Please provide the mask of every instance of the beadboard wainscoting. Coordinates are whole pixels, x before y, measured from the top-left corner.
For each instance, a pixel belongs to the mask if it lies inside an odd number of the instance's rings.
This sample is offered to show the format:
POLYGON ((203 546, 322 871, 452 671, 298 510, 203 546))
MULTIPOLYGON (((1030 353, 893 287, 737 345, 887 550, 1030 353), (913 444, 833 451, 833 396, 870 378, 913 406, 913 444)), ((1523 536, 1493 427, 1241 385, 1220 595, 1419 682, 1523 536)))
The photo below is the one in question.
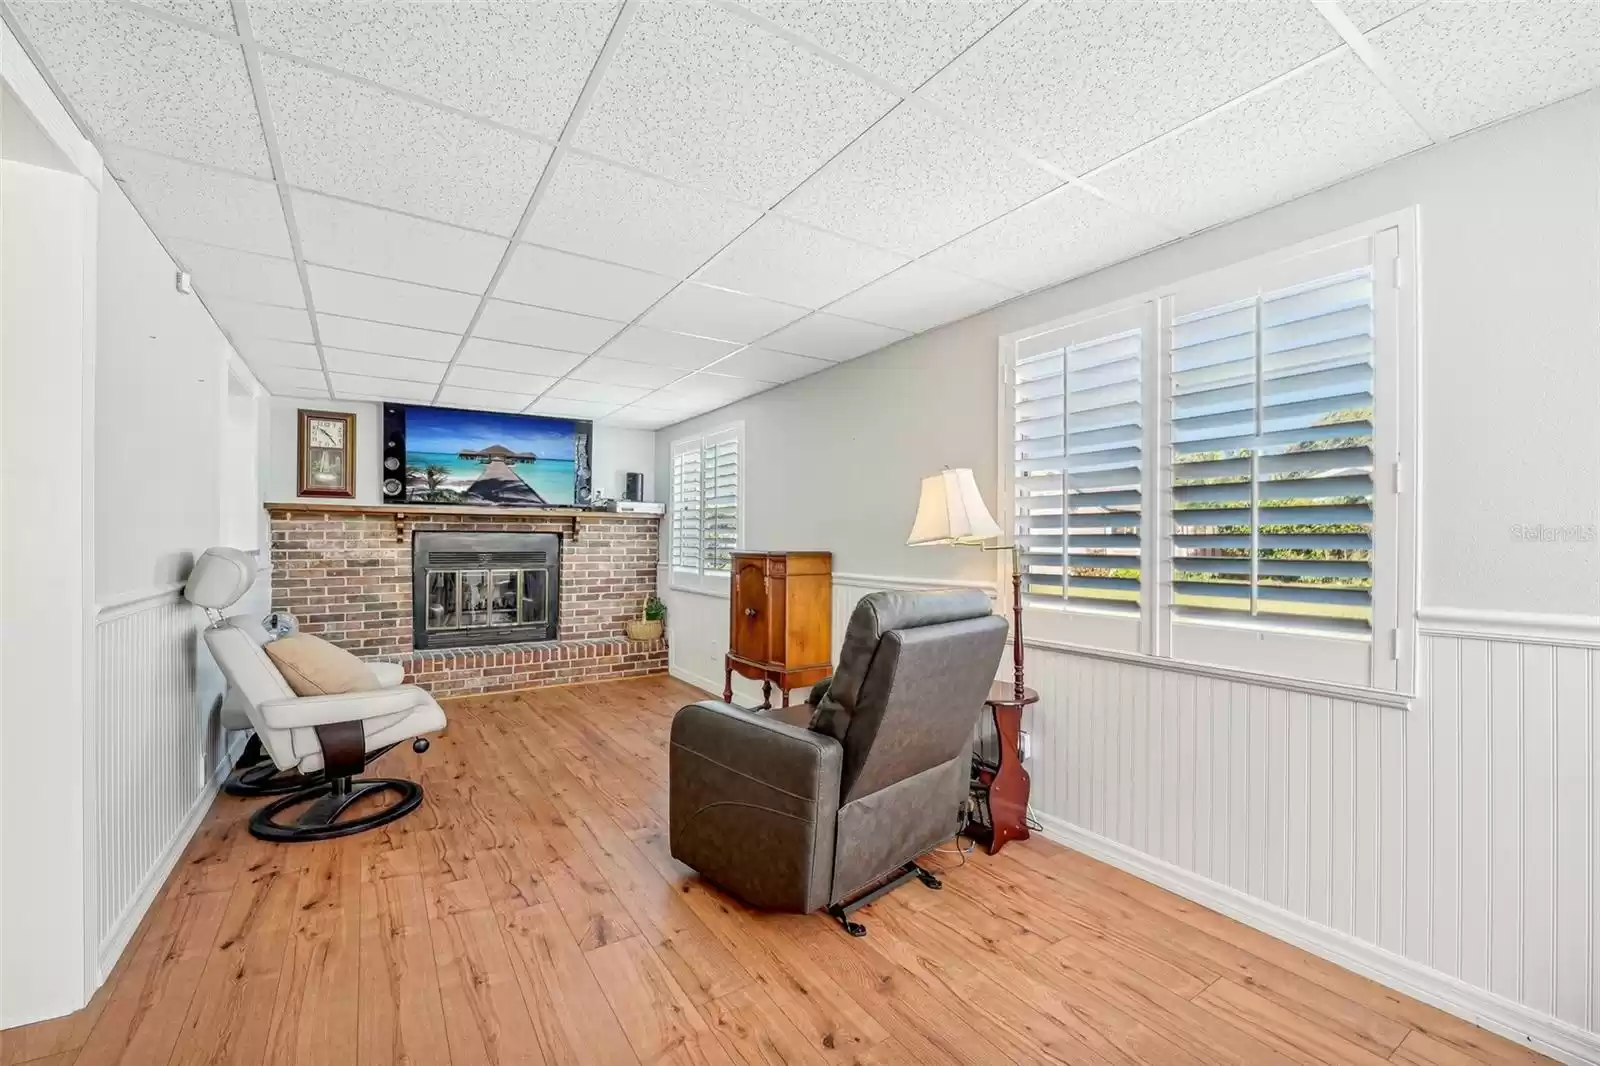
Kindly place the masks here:
POLYGON ((1025 719, 1033 741, 1033 804, 1047 835, 1403 991, 1567 1061, 1600 1063, 1600 901, 1594 875, 1600 836, 1594 720, 1600 709, 1600 642, 1564 643, 1583 636, 1572 624, 1549 621, 1509 628, 1505 619, 1464 617, 1425 623, 1419 635, 1417 697, 1406 706, 1152 666, 1057 649, 1029 649, 1027 676, 1042 698, 1025 719))
MULTIPOLYGON (((90 862, 86 888, 97 985, 105 979, 204 816, 245 737, 241 734, 231 752, 216 716, 226 684, 202 642, 205 615, 182 598, 179 584, 101 604, 96 615, 95 702, 89 731, 93 791, 86 809, 90 862)), ((240 613, 264 615, 268 608, 268 579, 264 569, 239 607, 240 613)))

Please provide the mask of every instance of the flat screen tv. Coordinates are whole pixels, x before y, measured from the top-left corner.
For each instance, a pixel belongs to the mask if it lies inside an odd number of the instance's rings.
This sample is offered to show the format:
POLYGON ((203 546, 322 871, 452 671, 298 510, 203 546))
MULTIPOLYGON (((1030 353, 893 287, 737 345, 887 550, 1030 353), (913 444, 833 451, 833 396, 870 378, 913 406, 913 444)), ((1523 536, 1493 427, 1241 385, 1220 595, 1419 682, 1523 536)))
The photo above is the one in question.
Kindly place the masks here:
POLYGON ((523 507, 586 506, 590 501, 592 423, 588 421, 424 406, 385 404, 383 494, 386 502, 410 504, 523 507))

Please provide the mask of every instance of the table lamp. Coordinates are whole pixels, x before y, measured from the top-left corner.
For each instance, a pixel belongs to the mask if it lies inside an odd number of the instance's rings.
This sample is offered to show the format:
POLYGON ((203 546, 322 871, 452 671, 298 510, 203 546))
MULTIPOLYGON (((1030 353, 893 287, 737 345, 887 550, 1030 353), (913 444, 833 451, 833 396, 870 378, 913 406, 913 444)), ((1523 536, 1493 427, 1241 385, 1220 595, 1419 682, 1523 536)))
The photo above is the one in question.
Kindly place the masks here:
POLYGON ((937 545, 960 545, 977 547, 985 551, 1012 551, 1014 694, 1019 701, 1024 695, 1021 584, 1021 554, 1019 545, 991 545, 984 542, 1002 537, 1003 532, 982 501, 972 470, 967 468, 947 469, 922 480, 920 498, 913 528, 907 541, 910 546, 937 545))

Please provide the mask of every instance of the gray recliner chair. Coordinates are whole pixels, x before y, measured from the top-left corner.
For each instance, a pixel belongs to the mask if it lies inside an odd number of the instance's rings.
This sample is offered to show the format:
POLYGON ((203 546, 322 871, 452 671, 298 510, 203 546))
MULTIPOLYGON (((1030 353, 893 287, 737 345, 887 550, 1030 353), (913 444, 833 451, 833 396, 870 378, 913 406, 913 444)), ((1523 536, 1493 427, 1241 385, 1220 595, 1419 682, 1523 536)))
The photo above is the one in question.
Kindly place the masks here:
POLYGON ((673 718, 670 754, 670 844, 672 856, 755 908, 805 913, 824 908, 853 935, 866 935, 850 913, 914 876, 937 888, 937 878, 916 866, 914 859, 957 834, 969 785, 972 736, 999 663, 1009 629, 979 590, 876 593, 861 599, 850 620, 835 675, 814 687, 805 706, 752 712, 713 699, 685 706, 673 718))

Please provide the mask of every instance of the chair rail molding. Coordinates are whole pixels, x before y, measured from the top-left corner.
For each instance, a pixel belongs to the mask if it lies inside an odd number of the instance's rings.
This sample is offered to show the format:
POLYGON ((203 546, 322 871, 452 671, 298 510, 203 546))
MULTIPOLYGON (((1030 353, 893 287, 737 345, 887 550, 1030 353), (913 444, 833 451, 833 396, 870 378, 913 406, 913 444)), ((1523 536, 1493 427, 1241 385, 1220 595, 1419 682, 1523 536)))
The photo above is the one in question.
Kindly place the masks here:
POLYGON ((1417 619, 1419 634, 1576 647, 1600 648, 1600 615, 1585 615, 1487 610, 1449 607, 1419 608, 1417 619))

